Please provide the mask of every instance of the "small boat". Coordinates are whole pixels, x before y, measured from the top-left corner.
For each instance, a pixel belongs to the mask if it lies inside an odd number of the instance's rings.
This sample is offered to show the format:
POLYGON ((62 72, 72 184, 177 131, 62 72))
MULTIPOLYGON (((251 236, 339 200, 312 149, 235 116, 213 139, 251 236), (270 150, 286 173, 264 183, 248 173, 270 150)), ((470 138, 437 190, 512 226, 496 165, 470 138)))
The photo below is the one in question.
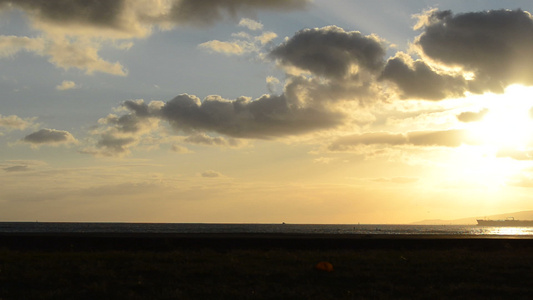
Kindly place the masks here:
POLYGON ((478 225, 483 226, 488 226, 509 227, 533 227, 533 220, 517 220, 513 218, 515 217, 509 217, 504 220, 499 220, 481 219, 477 219, 477 221, 478 225))

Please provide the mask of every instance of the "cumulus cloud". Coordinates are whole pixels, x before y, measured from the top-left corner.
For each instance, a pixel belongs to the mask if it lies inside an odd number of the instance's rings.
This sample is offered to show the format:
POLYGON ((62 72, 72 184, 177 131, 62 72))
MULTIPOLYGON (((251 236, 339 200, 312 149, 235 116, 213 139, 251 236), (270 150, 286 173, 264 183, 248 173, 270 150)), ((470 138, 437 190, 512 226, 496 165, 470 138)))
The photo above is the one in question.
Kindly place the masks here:
POLYGON ((340 123, 341 114, 322 108, 303 105, 293 102, 297 100, 283 94, 279 96, 265 95, 254 100, 243 97, 233 100, 225 99, 219 96, 209 96, 202 101, 193 95, 182 94, 167 102, 162 106, 158 116, 167 121, 177 130, 188 132, 195 131, 209 131, 239 138, 255 138, 266 139, 275 137, 299 134, 321 129, 334 127, 340 123))
POLYGON ((263 24, 254 20, 246 18, 242 18, 244 19, 241 19, 238 25, 242 27, 245 27, 249 29, 250 30, 262 30, 263 28, 263 24))
POLYGON ((388 145, 392 146, 403 145, 407 145, 425 147, 433 146, 442 147, 457 147, 463 144, 469 144, 474 145, 480 143, 475 138, 471 137, 466 130, 454 129, 449 130, 435 131, 413 131, 405 134, 382 132, 376 132, 352 135, 339 138, 329 146, 329 150, 334 151, 346 151, 362 145, 388 145))
POLYGON ((294 67, 320 76, 324 76, 330 78, 340 78, 350 74, 354 66, 372 71, 378 71, 382 68, 385 51, 381 41, 375 36, 364 36, 360 32, 356 31, 347 32, 336 26, 329 26, 321 28, 305 29, 298 32, 291 38, 271 51, 269 56, 277 61, 280 65, 288 67, 294 67))
POLYGON ((463 96, 466 90, 466 82, 462 76, 454 76, 443 73, 439 73, 422 60, 414 60, 409 56, 403 53, 399 52, 396 56, 388 60, 380 78, 394 82, 399 88, 401 97, 407 99, 439 100, 447 98, 463 96))
MULTIPOLYGON (((386 60, 386 43, 376 35, 364 35, 357 31, 350 31, 334 26, 301 30, 265 55, 287 71, 285 85, 279 94, 274 94, 274 86, 280 83, 274 77, 266 79, 271 93, 254 98, 242 97, 227 99, 216 94, 200 99, 193 95, 181 94, 168 101, 127 101, 123 104, 125 115, 110 115, 99 122, 108 128, 98 132, 99 138, 98 146, 115 153, 127 153, 129 148, 139 143, 139 136, 154 131, 159 121, 163 121, 179 132, 190 135, 179 142, 220 146, 232 146, 227 138, 268 139, 305 134, 336 128, 348 124, 360 124, 364 121, 355 119, 360 115, 347 109, 378 101, 403 99, 438 100, 463 96, 466 92, 499 91, 500 87, 515 83, 529 83, 531 75, 524 70, 533 60, 530 44, 533 35, 525 33, 530 31, 531 15, 520 10, 510 11, 503 10, 454 15, 450 12, 432 10, 421 15, 418 27, 422 32, 413 43, 419 54, 417 60, 402 51, 386 60), (467 55, 472 61, 462 56, 463 51, 468 51, 467 55)), ((381 144, 389 145, 457 147, 462 144, 478 144, 464 129, 399 133, 368 133, 340 138, 330 145, 330 150, 340 151, 363 145, 381 144)), ((283 4, 298 8, 306 1, 207 1, 185 1, 173 2, 172 9, 180 8, 182 13, 189 12, 193 15, 211 15, 210 19, 199 18, 193 21, 186 16, 180 22, 203 25, 228 16, 233 17, 253 8, 281 8, 283 4)), ((204 43, 199 47, 226 54, 240 54, 249 53, 272 38, 264 33, 257 37, 243 32, 232 35, 235 39, 227 42, 213 41, 204 43)), ((456 117, 462 123, 482 118, 486 112, 462 112, 456 117)), ((250 29, 259 28, 247 18, 240 25, 250 29)), ((168 18, 176 17, 173 10, 168 18)))
POLYGON ((35 118, 24 119, 19 117, 15 115, 5 116, 0 115, 0 129, 15 130, 23 130, 33 125, 33 120, 34 122, 35 118))
MULTIPOLYGON (((245 32, 233 33, 232 35, 234 39, 227 41, 214 40, 202 43, 197 46, 200 48, 209 51, 209 52, 220 53, 228 55, 241 55, 249 53, 262 53, 264 46, 277 37, 277 34, 270 32, 262 32, 261 34, 253 36, 245 32)), ((251 30, 262 30, 262 24, 261 24, 249 19, 242 19, 238 26, 244 26, 251 30)))
POLYGON ((469 90, 478 93, 489 91, 501 93, 506 86, 513 84, 522 84, 529 85, 533 84, 533 74, 529 71, 533 61, 533 19, 529 13, 519 10, 495 10, 457 14, 447 11, 431 10, 421 15, 417 28, 423 28, 423 33, 416 39, 415 43, 424 57, 436 63, 451 67, 459 68, 465 72, 470 72, 473 76, 469 83, 469 90))
POLYGON ((216 52, 228 55, 240 55, 246 52, 250 52, 250 49, 247 49, 246 45, 242 43, 236 41, 232 42, 227 42, 216 40, 212 40, 199 45, 200 48, 206 49, 212 52, 216 52))
POLYGON ((58 130, 52 129, 42 129, 24 137, 21 141, 34 145, 32 146, 47 145, 53 145, 74 143, 78 141, 67 131, 58 130))
POLYGON ((37 53, 42 53, 45 46, 44 39, 40 38, 36 38, 22 37, 10 35, 8 36, 0 35, 0 57, 6 57, 11 56, 22 50, 29 51, 37 53))
POLYGON ((74 89, 78 87, 75 82, 66 80, 65 79, 62 83, 56 86, 56 89, 62 91, 72 89, 74 89))
POLYGON ((481 121, 489 111, 490 110, 486 108, 476 112, 471 112, 469 111, 460 113, 457 117, 458 120, 465 123, 470 122, 474 122, 481 121))

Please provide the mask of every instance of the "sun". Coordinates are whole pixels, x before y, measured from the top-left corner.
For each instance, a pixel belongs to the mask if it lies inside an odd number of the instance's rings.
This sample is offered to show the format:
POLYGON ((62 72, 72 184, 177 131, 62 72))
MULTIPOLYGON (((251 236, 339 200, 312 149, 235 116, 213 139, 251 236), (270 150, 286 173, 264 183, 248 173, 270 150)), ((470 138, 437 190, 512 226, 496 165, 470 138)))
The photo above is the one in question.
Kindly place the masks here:
POLYGON ((486 113, 480 121, 468 123, 468 131, 472 138, 480 143, 481 145, 493 147, 497 149, 510 149, 524 151, 533 141, 533 120, 530 112, 533 106, 533 88, 518 85, 514 85, 507 88, 504 94, 485 96, 481 105, 486 113))

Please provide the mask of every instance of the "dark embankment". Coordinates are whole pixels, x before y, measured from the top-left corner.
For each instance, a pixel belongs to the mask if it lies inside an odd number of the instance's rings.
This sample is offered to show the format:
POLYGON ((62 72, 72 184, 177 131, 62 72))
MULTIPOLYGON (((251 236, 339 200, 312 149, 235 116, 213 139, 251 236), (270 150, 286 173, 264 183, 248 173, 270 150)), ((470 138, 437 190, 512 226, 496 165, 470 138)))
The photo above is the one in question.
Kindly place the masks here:
POLYGON ((0 234, 0 299, 533 299, 533 239, 522 237, 428 236, 389 236, 252 234, 32 234, 0 234), (324 260, 333 266, 333 272, 318 271, 315 266, 324 260))
POLYGON ((142 251, 169 251, 177 249, 205 248, 226 250, 231 249, 315 249, 319 250, 346 249, 440 249, 462 248, 485 250, 491 250, 514 248, 533 248, 533 239, 525 236, 496 236, 432 235, 341 235, 307 234, 303 235, 289 234, 174 234, 148 233, 122 233, 118 234, 110 233, 0 233, 0 247, 15 250, 62 251, 92 251, 115 250, 142 251))

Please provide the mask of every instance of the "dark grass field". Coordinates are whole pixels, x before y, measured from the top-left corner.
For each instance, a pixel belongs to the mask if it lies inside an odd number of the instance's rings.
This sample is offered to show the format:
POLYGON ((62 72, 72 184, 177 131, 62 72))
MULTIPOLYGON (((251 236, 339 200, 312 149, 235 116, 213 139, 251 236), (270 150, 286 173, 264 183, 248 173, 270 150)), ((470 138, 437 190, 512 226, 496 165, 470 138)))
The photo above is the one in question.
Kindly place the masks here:
POLYGON ((533 299, 533 239, 499 238, 409 237, 321 236, 217 235, 142 236, 59 235, 0 235, 0 299, 533 299), (335 267, 332 272, 317 271, 314 266, 321 261, 328 261, 335 267))

